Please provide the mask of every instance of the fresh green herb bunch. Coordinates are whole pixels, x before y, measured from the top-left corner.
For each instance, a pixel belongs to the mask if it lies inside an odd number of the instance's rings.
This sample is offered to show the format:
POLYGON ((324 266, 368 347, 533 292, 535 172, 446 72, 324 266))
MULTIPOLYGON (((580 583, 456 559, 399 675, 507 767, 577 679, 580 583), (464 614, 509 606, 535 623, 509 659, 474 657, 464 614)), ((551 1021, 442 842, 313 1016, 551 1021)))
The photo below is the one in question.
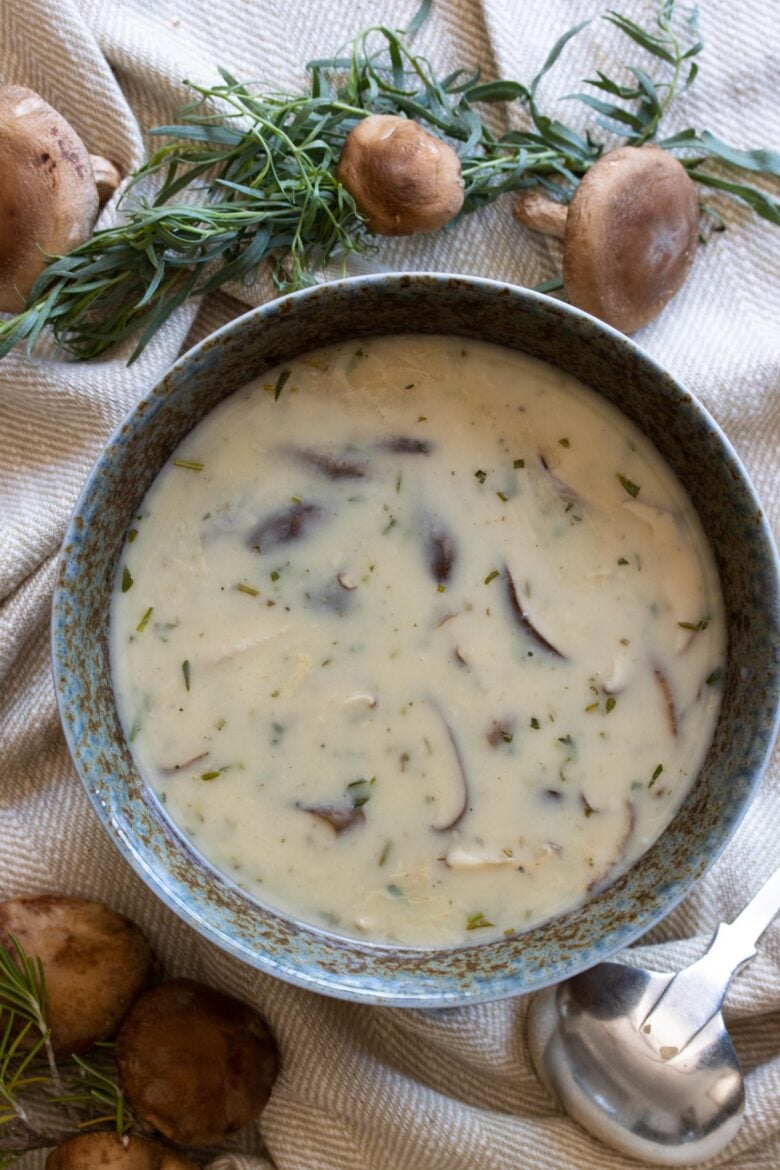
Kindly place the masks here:
MULTIPOLYGON (((330 259, 373 249, 376 241, 334 173, 347 135, 359 120, 374 112, 409 116, 452 143, 459 153, 465 188, 464 215, 510 191, 541 185, 566 202, 587 171, 614 142, 589 129, 585 136, 540 111, 536 97, 539 83, 584 24, 572 28, 555 43, 541 70, 528 86, 510 79, 481 83, 479 73, 459 70, 439 79, 428 62, 410 50, 408 40, 426 19, 433 0, 424 0, 407 30, 376 26, 359 34, 349 56, 310 61, 311 92, 302 96, 257 93, 222 70, 223 85, 191 87, 197 98, 181 112, 181 122, 151 131, 171 139, 133 176, 119 225, 100 231, 64 257, 53 258, 34 285, 24 312, 0 323, 0 358, 21 340, 31 347, 44 327, 50 325, 59 344, 81 358, 92 358, 132 335, 141 334, 130 359, 134 360, 170 315, 188 298, 208 293, 230 281, 252 281, 261 262, 272 261, 275 285, 281 292, 306 285, 330 259), (496 136, 475 108, 483 103, 511 107, 516 101, 527 113, 528 127, 496 136), (150 179, 161 184, 154 198, 141 197, 137 183, 150 179)), ((780 176, 780 155, 767 150, 736 150, 709 133, 689 129, 659 140, 661 122, 676 94, 694 83, 701 48, 694 13, 685 20, 675 14, 675 0, 660 0, 655 26, 647 30, 612 10, 603 17, 652 57, 658 77, 633 64, 625 67, 628 85, 601 73, 583 83, 600 92, 568 95, 592 109, 596 127, 622 144, 639 145, 651 141, 671 152, 682 151, 681 161, 696 182, 737 197, 770 222, 780 225, 780 205, 759 188, 721 175, 720 170, 780 176), (702 168, 712 159, 721 165, 718 175, 702 168)))
POLYGON ((112 1044, 97 1044, 91 1061, 77 1055, 57 1066, 52 1049, 46 1010, 46 991, 42 963, 26 954, 19 940, 12 936, 10 949, 0 946, 0 1170, 10 1166, 28 1149, 56 1144, 89 1126, 110 1124, 121 1137, 133 1124, 117 1080, 112 1044), (65 1107, 56 1132, 50 1129, 52 1105, 65 1107), (38 1123, 43 1109, 46 1122, 38 1123))
MULTIPOLYGON (((49 1038, 45 1009, 45 988, 42 965, 27 958, 18 940, 12 939, 12 951, 0 947, 0 1139, 5 1126, 19 1122, 26 1125, 27 1119, 26 1111, 20 1101, 20 1095, 40 1083, 39 1058, 46 1050, 49 1038)), ((11 1164, 5 1159, 0 1140, 0 1165, 11 1164)))

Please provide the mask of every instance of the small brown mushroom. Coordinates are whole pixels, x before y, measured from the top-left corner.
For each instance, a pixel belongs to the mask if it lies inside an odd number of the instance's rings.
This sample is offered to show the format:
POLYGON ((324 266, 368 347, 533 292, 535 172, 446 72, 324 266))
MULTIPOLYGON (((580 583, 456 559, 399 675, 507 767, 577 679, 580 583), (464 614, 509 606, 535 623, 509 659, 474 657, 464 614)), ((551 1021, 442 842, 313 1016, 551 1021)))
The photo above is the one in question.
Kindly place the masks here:
POLYGON ((174 1150, 160 1143, 137 1136, 121 1138, 114 1132, 92 1132, 77 1136, 65 1142, 52 1151, 46 1159, 46 1170, 140 1170, 197 1170, 196 1163, 174 1150))
POLYGON ((101 202, 109 198, 121 180, 114 164, 98 156, 90 156, 80 138, 66 120, 33 91, 19 86, 0 85, 0 266, 0 311, 21 312, 32 286, 50 256, 65 253, 84 242, 92 232, 101 202))
POLYGON ((113 1036, 126 1012, 146 981, 152 958, 149 946, 140 931, 129 920, 100 903, 58 896, 21 897, 0 903, 0 943, 7 948, 11 945, 11 934, 18 938, 28 956, 41 959, 45 979, 47 1016, 54 1053, 66 1056, 89 1048, 93 1043, 113 1036))
POLYGON ((568 207, 534 190, 522 193, 512 210, 515 218, 526 226, 564 238, 563 277, 568 301, 625 333, 635 332, 657 316, 683 283, 694 260, 699 228, 699 207, 697 190, 682 164, 658 146, 622 147, 605 154, 583 177, 568 207))
POLYGON ((136 1114, 170 1139, 183 1145, 202 1146, 217 1144, 255 1118, 267 1103, 278 1068, 278 1047, 262 1018, 246 1004, 190 980, 175 980, 150 989, 134 1004, 121 1029, 117 1044, 117 1058, 122 1085, 136 1114))
POLYGON ((349 191, 371 230, 379 235, 398 236, 437 230, 454 217, 463 206, 464 186, 458 156, 448 144, 431 134, 413 120, 393 115, 370 115, 356 125, 346 139, 336 173, 339 182, 349 191))

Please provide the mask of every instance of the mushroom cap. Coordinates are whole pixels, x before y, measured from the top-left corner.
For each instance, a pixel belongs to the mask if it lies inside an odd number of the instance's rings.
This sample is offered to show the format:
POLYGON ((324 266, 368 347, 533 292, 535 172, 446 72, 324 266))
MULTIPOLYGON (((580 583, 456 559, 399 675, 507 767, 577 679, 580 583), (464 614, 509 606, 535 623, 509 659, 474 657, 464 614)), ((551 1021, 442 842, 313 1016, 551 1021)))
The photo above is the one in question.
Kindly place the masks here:
POLYGON ((369 115, 352 129, 346 139, 336 173, 339 182, 349 191, 371 230, 379 235, 398 236, 437 230, 454 217, 463 205, 464 185, 458 156, 449 145, 427 131, 413 120, 393 115, 369 115))
POLYGON ((0 903, 0 943, 8 948, 11 934, 17 936, 28 956, 39 958, 43 966, 46 989, 47 1016, 55 1053, 66 1056, 86 1049, 96 1042, 113 1036, 126 1012, 146 981, 151 963, 151 951, 141 932, 129 920, 100 903, 52 895, 18 898, 0 903))
POLYGON ((46 1170, 127 1170, 197 1170, 197 1165, 190 1159, 160 1143, 136 1136, 120 1139, 115 1132, 92 1132, 79 1135, 61 1144, 48 1155, 46 1162, 46 1170))
POLYGON ((699 231, 699 203, 695 186, 682 165, 661 147, 623 147, 605 154, 585 175, 572 198, 566 222, 563 269, 565 291, 571 303, 626 333, 632 333, 654 318, 682 285, 694 259, 699 231))
POLYGON ((48 256, 67 252, 89 238, 98 212, 98 196, 89 155, 83 143, 66 120, 33 91, 22 87, 6 85, 0 87, 0 244, 0 311, 18 312, 23 309, 32 284, 45 266, 48 256))
POLYGON ((173 1141, 192 1147, 219 1144, 258 1115, 268 1100, 278 1067, 278 1052, 275 1041, 259 1014, 247 1005, 198 983, 181 978, 150 989, 134 1004, 123 1025, 117 1041, 117 1058, 122 1084, 135 1113, 173 1141))

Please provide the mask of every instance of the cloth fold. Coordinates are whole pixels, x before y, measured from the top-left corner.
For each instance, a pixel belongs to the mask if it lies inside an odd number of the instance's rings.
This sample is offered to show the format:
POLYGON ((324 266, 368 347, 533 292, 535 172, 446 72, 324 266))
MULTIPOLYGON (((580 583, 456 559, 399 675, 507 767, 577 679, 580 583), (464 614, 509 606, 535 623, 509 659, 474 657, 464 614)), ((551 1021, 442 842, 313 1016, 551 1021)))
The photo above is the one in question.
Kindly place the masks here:
MULTIPOLYGON (((48 613, 59 542, 83 481, 107 436, 186 345, 270 293, 267 281, 180 309, 131 368, 125 366, 130 344, 92 363, 65 362, 45 340, 32 357, 14 351, 0 367, 0 898, 48 889, 102 899, 140 923, 168 973, 201 979, 258 1005, 280 1040, 282 1073, 261 1120, 212 1163, 215 1170, 512 1170, 626 1170, 637 1164, 601 1146, 564 1116, 533 1073, 525 1041, 526 998, 441 1012, 372 1008, 323 999, 242 966, 200 938, 155 900, 110 844, 82 791, 61 737, 50 676, 48 613)), ((371 23, 406 24, 417 0, 320 0, 229 0, 1 0, 0 5, 0 81, 31 86, 64 113, 94 152, 111 157, 127 171, 155 146, 145 130, 170 121, 188 94, 184 79, 213 84, 219 65, 275 88, 299 89, 307 59, 332 54, 371 23)), ((686 287, 637 340, 696 394, 727 432, 747 467, 775 529, 780 519, 780 327, 780 233, 741 206, 713 196, 729 227, 701 249, 686 287)), ((559 36, 576 22, 592 18, 541 85, 540 104, 583 130, 593 116, 575 103, 555 104, 596 70, 648 61, 606 21, 596 0, 438 0, 415 43, 441 73, 480 62, 485 73, 530 80, 559 36)), ((780 110, 775 99, 778 52, 777 12, 760 0, 710 0, 700 18, 706 47, 700 77, 669 114, 669 131, 696 124, 739 146, 780 144, 780 110)), ((627 957, 660 970, 675 969, 700 954, 719 920, 734 917, 780 860, 780 800, 777 757, 734 840, 697 889, 627 957)), ((780 926, 772 925, 760 943, 759 956, 733 984, 727 1014, 747 1076, 747 1121, 733 1145, 711 1164, 742 1170, 765 1170, 780 1165, 780 926)), ((385 267, 474 273, 532 286, 556 273, 560 245, 519 230, 504 199, 444 234, 385 243, 374 262, 385 267)), ((656 10, 647 0, 622 0, 630 18, 647 25, 656 10)), ((43 1153, 26 1155, 24 1166, 42 1167, 43 1153)))

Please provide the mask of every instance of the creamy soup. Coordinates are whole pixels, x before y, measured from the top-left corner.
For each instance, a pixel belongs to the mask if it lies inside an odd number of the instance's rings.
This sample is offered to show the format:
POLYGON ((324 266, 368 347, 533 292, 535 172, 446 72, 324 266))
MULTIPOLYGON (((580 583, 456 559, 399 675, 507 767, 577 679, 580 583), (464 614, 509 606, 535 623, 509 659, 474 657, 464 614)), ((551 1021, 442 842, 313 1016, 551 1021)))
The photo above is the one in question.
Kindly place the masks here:
POLYGON ((398 336, 328 347, 276 369, 226 400, 189 434, 157 477, 128 533, 117 573, 111 625, 112 670, 119 714, 139 767, 178 828, 209 862, 266 905, 336 933, 388 943, 431 946, 460 944, 519 932, 576 905, 614 880, 657 839, 690 788, 705 755, 717 716, 725 637, 717 576, 699 522, 680 484, 643 435, 602 397, 555 369, 503 348, 451 337, 398 336))

